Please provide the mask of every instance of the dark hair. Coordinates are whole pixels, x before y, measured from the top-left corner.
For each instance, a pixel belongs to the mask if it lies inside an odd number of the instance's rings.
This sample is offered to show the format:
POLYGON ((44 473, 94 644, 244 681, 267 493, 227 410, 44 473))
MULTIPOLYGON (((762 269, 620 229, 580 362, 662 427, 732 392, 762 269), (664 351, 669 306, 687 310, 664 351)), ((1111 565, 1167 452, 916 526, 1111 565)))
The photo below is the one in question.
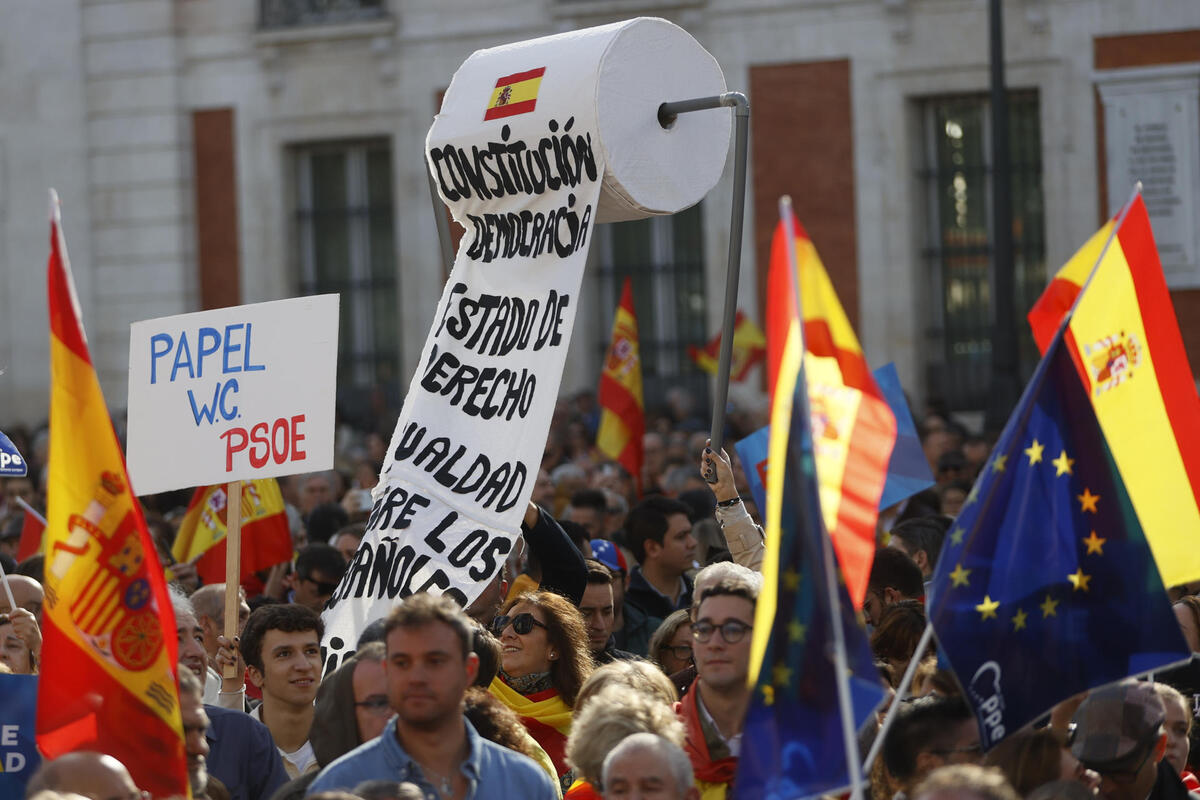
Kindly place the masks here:
POLYGON ((305 520, 306 532, 310 541, 317 543, 328 543, 333 534, 348 524, 349 516, 345 509, 338 503, 326 503, 312 509, 305 520))
POLYGON ((384 626, 383 636, 385 641, 393 630, 400 629, 422 628, 433 623, 442 623, 451 628, 461 643, 461 652, 464 660, 471 651, 473 640, 473 622, 453 599, 445 595, 436 596, 426 593, 419 593, 410 596, 392 610, 384 626))
POLYGON ((548 591, 525 592, 502 606, 501 614, 507 614, 519 603, 531 604, 544 614, 548 641, 562 655, 550 663, 550 677, 561 698, 568 707, 573 707, 580 688, 595 667, 590 650, 585 623, 581 612, 565 598, 548 591))
POLYGON ((920 551, 925 551, 931 571, 935 568, 950 521, 950 517, 930 516, 905 520, 891 528, 891 536, 899 539, 903 542, 905 551, 913 556, 920 551))
POLYGON ((870 639, 870 647, 875 657, 891 661, 906 662, 911 659, 926 627, 926 614, 923 606, 919 601, 906 600, 887 606, 883 611, 870 639))
POLYGON ((894 777, 903 782, 910 780, 915 776, 917 758, 919 754, 949 743, 956 732, 956 725, 974 718, 962 697, 934 697, 918 698, 899 711, 884 743, 882 753, 886 767, 894 777))
POLYGON ((320 616, 306 607, 294 604, 275 603, 260 607, 251 613, 245 625, 240 641, 240 651, 247 665, 262 671, 263 665, 261 649, 266 632, 276 630, 289 633, 316 630, 318 641, 324 636, 324 626, 320 616))
POLYGON ((352 794, 357 800, 424 800, 425 796, 417 785, 408 781, 400 782, 383 779, 371 779, 363 782, 354 787, 352 794))
POLYGON ((614 577, 613 571, 606 565, 596 559, 586 558, 584 562, 587 569, 587 584, 592 585, 611 585, 613 581, 614 577))
POLYGON ((502 647, 498 639, 480 623, 473 621, 472 649, 479 659, 479 668, 473 685, 486 689, 497 676, 501 663, 502 647))
POLYGON ((349 535, 360 540, 365 537, 366 529, 366 522, 357 522, 344 525, 336 530, 334 534, 330 537, 331 540, 342 535, 349 535))
POLYGON ((883 547, 876 550, 868 581, 868 589, 881 594, 885 588, 893 588, 906 598, 913 599, 920 598, 924 593, 923 575, 920 569, 909 555, 896 548, 883 547))
POLYGON ((690 520, 691 508, 685 504, 670 498, 659 496, 652 496, 639 503, 628 512, 625 523, 625 543, 640 564, 646 557, 645 542, 651 540, 661 545, 669 525, 668 517, 681 514, 690 520))
POLYGON ((573 521, 564 519, 556 519, 556 521, 567 535, 580 553, 584 553, 584 548, 590 541, 590 535, 587 529, 582 525, 573 521))
POLYGON ((44 584, 44 562, 45 558, 43 554, 39 553, 25 559, 17 565, 14 574, 23 575, 39 582, 39 584, 44 584))
POLYGON ((295 570, 300 578, 311 579, 313 570, 319 570, 327 575, 332 583, 339 581, 348 567, 341 553, 334 547, 322 541, 308 544, 299 551, 295 563, 295 570))
POLYGON ((594 510, 602 514, 607 512, 607 500, 602 490, 597 489, 585 488, 577 491, 571 495, 569 505, 574 508, 589 509, 594 510))
POLYGON ((473 686, 467 689, 464 696, 464 715, 482 738, 533 759, 536 759, 536 750, 530 745, 531 739, 524 735, 524 727, 519 716, 499 699, 481 687, 473 686))

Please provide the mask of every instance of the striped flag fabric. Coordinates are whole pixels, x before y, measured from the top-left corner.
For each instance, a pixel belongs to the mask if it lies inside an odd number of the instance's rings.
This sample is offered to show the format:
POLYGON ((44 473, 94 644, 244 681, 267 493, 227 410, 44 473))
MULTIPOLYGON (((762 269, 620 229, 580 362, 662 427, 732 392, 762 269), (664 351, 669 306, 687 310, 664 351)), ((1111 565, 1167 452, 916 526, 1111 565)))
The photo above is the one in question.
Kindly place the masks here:
MULTIPOLYGON (((765 336, 762 330, 739 309, 735 317, 733 342, 731 354, 730 380, 736 382, 744 381, 751 369, 765 359, 765 336)), ((719 365, 719 355, 722 333, 718 332, 703 348, 689 346, 688 351, 689 356, 702 370, 717 376, 719 365)))
POLYGON ((88 350, 62 232, 57 200, 54 195, 48 274, 51 364, 50 435, 43 626, 43 657, 37 704, 37 744, 47 759, 81 748, 110 754, 126 764, 137 785, 155 797, 188 796, 188 777, 176 679, 177 645, 174 617, 161 568, 138 503, 132 493, 123 458, 88 350))
POLYGON ((862 350, 811 239, 798 220, 794 220, 796 264, 788 265, 786 228, 782 220, 774 233, 768 277, 766 327, 768 388, 774 399, 784 362, 783 349, 795 305, 788 288, 794 271, 800 287, 803 325, 804 367, 807 379, 815 457, 823 520, 830 533, 854 608, 862 607, 875 548, 875 527, 878 505, 886 482, 888 463, 896 438, 896 422, 871 373, 862 350))
POLYGON ((640 495, 645 426, 641 361, 639 351, 637 322, 634 310, 630 278, 626 277, 614 318, 611 340, 600 382, 598 397, 602 412, 596 438, 596 447, 606 456, 621 464, 632 475, 640 495))
POLYGON ((1028 316, 1038 346, 1044 353, 1065 314, 1071 307, 1095 264, 1100 261, 1088 290, 1077 306, 1065 334, 1066 343, 1137 513, 1165 585, 1172 586, 1200 580, 1200 548, 1195 548, 1200 526, 1200 402, 1156 248, 1146 208, 1139 193, 1132 202, 1120 226, 1116 217, 1099 230, 1057 273, 1028 316), (1106 252, 1103 246, 1117 229, 1106 252))
MULTIPOLYGON (((276 480, 270 478, 244 481, 242 485, 241 564, 239 581, 256 572, 290 560, 293 552, 293 544, 281 491, 276 480)), ((195 561, 197 573, 205 583, 226 582, 226 553, 227 485, 197 487, 182 520, 171 553, 177 561, 190 562, 195 561)))
POLYGON ((540 84, 545 72, 545 66, 498 78, 484 116, 485 121, 531 112, 535 109, 540 84))

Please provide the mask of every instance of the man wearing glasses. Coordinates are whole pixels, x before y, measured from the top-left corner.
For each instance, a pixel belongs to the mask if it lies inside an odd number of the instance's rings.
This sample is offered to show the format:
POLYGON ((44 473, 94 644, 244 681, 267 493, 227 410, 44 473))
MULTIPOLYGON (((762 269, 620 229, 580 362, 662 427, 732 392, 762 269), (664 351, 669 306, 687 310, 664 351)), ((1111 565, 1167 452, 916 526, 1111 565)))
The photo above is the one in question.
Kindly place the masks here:
POLYGON ((1176 772, 1164 758, 1168 738, 1163 726, 1166 715, 1165 707, 1150 683, 1126 681, 1091 692, 1076 712, 1070 736, 1071 751, 1086 767, 1100 774, 1099 795, 1106 800, 1186 800, 1190 796, 1176 772))
POLYGON ((692 622, 693 652, 697 676, 691 688, 676 708, 686 731, 685 749, 691 761, 697 785, 705 797, 715 787, 732 785, 740 752, 742 723, 749 701, 748 673, 757 588, 752 582, 736 577, 727 577, 704 591, 692 622))
POLYGON ((324 543, 312 543, 299 550, 295 564, 295 572, 289 576, 290 585, 289 602, 306 607, 319 615, 336 588, 348 566, 340 552, 332 546, 324 543))
POLYGON ((970 709, 961 697, 924 696, 910 701, 906 699, 885 739, 882 752, 885 767, 898 786, 894 800, 903 800, 925 778, 937 768, 950 765, 979 763, 982 755, 978 725, 970 709))

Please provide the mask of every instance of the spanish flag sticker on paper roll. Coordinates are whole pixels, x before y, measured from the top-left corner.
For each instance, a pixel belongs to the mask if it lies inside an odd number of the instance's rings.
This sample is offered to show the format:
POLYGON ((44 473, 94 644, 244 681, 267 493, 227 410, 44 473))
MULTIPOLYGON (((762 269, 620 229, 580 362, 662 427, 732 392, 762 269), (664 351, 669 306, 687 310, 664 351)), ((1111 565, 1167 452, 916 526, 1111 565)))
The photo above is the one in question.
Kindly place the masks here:
MULTIPOLYGON (((477 51, 456 71, 426 143, 430 166, 445 200, 461 223, 460 213, 477 213, 489 199, 487 188, 504 182, 495 159, 441 159, 446 145, 465 145, 468 156, 486 128, 509 126, 508 141, 538 142, 573 116, 573 128, 597 132, 592 149, 605 174, 595 222, 614 222, 675 213, 698 203, 720 178, 729 146, 732 114, 726 109, 681 114, 669 130, 659 125, 656 111, 663 102, 716 95, 726 91, 725 79, 715 59, 687 32, 664 19, 645 17, 477 51)), ((531 171, 537 174, 539 154, 530 154, 531 171)))

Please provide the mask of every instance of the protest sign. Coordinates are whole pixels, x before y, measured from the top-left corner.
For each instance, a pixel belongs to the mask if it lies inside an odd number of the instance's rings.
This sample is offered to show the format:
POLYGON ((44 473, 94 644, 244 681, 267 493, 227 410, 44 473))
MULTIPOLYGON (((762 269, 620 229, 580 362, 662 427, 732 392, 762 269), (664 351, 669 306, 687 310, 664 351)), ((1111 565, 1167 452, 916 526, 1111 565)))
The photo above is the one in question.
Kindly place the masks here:
POLYGON ((716 62, 686 32, 665 21, 644 18, 476 52, 456 72, 428 137, 426 159, 441 197, 466 230, 391 441, 364 539, 325 611, 324 659, 326 674, 352 652, 360 630, 403 597, 423 591, 453 595, 464 604, 473 600, 504 563, 519 530, 540 464, 578 305, 582 275, 596 222, 678 211, 698 201, 719 178, 729 140, 729 119, 681 120, 669 132, 657 123, 657 107, 669 98, 720 94, 725 84, 716 62))
POLYGON ((10 439, 2 432, 0 432, 0 477, 24 477, 28 471, 28 466, 26 462, 10 439))
POLYGON ((0 674, 0 797, 23 798, 27 781, 40 764, 41 759, 36 747, 35 734, 37 691, 37 676, 0 674))
POLYGON ((138 495, 253 478, 266 478, 332 468, 339 296, 321 295, 213 310, 138 322, 131 325, 128 410, 128 468, 133 487, 138 495))

